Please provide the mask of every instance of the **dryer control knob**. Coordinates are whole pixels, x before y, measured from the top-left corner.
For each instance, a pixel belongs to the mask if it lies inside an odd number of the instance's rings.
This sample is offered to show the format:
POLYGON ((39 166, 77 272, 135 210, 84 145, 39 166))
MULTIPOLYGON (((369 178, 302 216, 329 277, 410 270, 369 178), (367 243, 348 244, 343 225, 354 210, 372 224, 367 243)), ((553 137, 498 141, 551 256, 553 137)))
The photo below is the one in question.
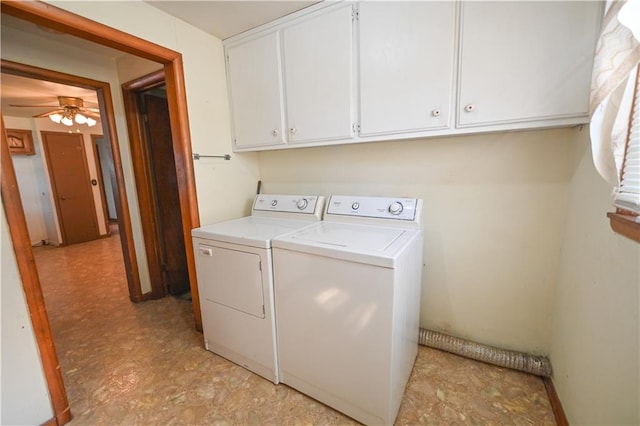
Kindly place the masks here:
POLYGON ((303 198, 299 200, 298 200, 296 204, 296 205, 299 210, 303 210, 308 206, 308 202, 307 199, 303 198))
POLYGON ((399 202, 394 202, 389 206, 388 210, 391 214, 395 215, 399 215, 403 210, 403 205, 399 202))
POLYGON ((358 210, 360 206, 358 202, 354 202, 352 205, 352 210, 358 210))

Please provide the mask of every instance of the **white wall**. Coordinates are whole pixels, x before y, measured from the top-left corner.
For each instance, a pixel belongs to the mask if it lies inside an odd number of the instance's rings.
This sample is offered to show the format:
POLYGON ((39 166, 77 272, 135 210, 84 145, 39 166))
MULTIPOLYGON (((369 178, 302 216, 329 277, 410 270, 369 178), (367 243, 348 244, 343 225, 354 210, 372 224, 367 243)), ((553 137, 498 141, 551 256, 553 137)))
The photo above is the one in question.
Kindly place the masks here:
POLYGON ((585 135, 575 142, 575 157, 580 161, 573 171, 569 187, 569 205, 561 256, 561 265, 554 297, 555 301, 552 340, 550 356, 554 372, 553 379, 569 421, 573 424, 640 424, 640 289, 640 244, 613 232, 610 228, 606 213, 614 210, 611 201, 611 189, 597 173, 592 162, 588 139, 585 135))
MULTIPOLYGON (((184 65, 191 134, 194 151, 206 154, 231 152, 231 143, 221 41, 189 26, 142 2, 57 2, 57 6, 120 29, 166 47, 183 52, 184 65)), ((143 244, 123 106, 117 67, 114 60, 108 60, 71 47, 46 42, 46 32, 41 38, 23 34, 12 40, 8 40, 3 29, 1 57, 5 59, 86 77, 110 83, 114 104, 118 140, 120 144, 124 175, 131 212, 136 252, 138 256, 143 292, 150 291, 148 272, 143 244)), ((23 419, 5 417, 5 411, 11 411, 10 407, 21 409, 24 416, 31 416, 23 421, 32 424, 42 423, 51 417, 51 409, 46 413, 41 409, 48 395, 42 395, 42 386, 32 378, 41 368, 38 358, 33 354, 33 348, 22 344, 11 345, 4 340, 6 333, 23 334, 33 340, 33 331, 19 319, 26 310, 25 301, 3 296, 6 288, 20 289, 20 278, 16 275, 6 276, 4 272, 15 268, 15 260, 5 256, 3 250, 2 289, 2 394, 2 424, 20 424, 23 419), (9 391, 23 387, 30 393, 9 391), (5 369, 13 372, 5 376, 5 369)), ((230 162, 203 161, 195 165, 200 215, 203 223, 209 223, 247 214, 259 174, 256 154, 235 155, 230 162)), ((12 248, 3 231, 2 247, 12 248)))
POLYGON ((0 316, 1 320, 0 337, 2 344, 0 379, 0 425, 32 425, 41 424, 51 419, 53 414, 40 358, 34 337, 34 333, 21 283, 3 207, 0 211, 0 249, 1 267, 0 316))
POLYGON ((58 234, 54 210, 51 199, 50 186, 48 182, 46 168, 42 154, 42 146, 39 140, 39 135, 33 119, 29 118, 3 116, 6 128, 31 130, 36 155, 13 155, 12 157, 24 210, 31 243, 33 246, 45 239, 57 245, 60 241, 58 234))
MULTIPOLYGON (((192 151, 205 155, 232 154, 223 49, 221 40, 199 30, 159 10, 139 1, 114 3, 108 2, 81 2, 51 1, 57 6, 179 52, 183 57, 192 147, 192 151), (145 25, 140 25, 140 17, 144 17, 145 25)), ((202 159, 194 162, 200 220, 203 225, 241 216, 248 214, 259 176, 259 170, 256 153, 234 154, 231 161, 216 159, 202 159)))
POLYGON ((420 197, 424 200, 425 260, 422 297, 421 326, 498 347, 537 353, 548 353, 551 331, 552 300, 563 232, 566 190, 571 170, 571 143, 577 128, 481 135, 265 152, 259 153, 264 192, 281 193, 355 194, 420 197))
MULTIPOLYGON (((5 125, 9 128, 31 129, 36 155, 32 156, 12 156, 15 168, 32 245, 45 240, 52 244, 57 245, 63 242, 59 220, 55 211, 55 202, 42 139, 41 131, 60 132, 71 131, 82 134, 84 143, 89 179, 98 179, 97 163, 95 158, 91 134, 102 134, 100 121, 94 127, 90 127, 77 125, 70 128, 52 122, 46 118, 34 119, 30 118, 5 116, 5 125)), ((102 189, 98 186, 91 186, 92 193, 99 234, 105 236, 108 232, 101 193, 102 189)))

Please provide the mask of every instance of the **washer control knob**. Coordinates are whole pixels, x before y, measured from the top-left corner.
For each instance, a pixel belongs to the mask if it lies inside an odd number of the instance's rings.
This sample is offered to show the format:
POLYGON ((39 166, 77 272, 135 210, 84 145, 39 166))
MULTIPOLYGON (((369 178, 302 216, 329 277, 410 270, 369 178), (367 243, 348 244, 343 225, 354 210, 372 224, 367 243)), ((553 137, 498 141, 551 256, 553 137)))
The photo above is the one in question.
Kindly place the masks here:
POLYGON ((278 203, 278 201, 276 200, 272 200, 271 205, 271 206, 275 207, 278 203))
POLYGON ((352 207, 353 210, 358 210, 360 206, 358 202, 354 202, 351 207, 352 207))
POLYGON ((308 200, 304 198, 303 198, 299 200, 298 200, 296 204, 297 208, 300 210, 304 210, 308 205, 308 200))
POLYGON ((394 202, 392 203, 391 203, 388 209, 389 212, 394 215, 399 215, 403 210, 403 205, 399 202, 394 202))

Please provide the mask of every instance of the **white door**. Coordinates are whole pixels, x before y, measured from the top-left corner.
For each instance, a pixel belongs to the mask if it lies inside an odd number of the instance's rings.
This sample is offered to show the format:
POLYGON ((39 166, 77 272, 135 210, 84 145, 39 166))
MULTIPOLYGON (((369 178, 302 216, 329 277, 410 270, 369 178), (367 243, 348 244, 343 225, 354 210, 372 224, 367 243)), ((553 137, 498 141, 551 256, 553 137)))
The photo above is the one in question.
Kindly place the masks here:
POLYGON ((352 138, 354 95, 353 76, 352 27, 352 6, 342 6, 329 12, 316 14, 310 19, 299 23, 283 30, 287 120, 289 142, 306 142, 347 138, 352 138))
POLYGON ((359 11, 360 105, 360 136, 409 132, 450 127, 450 119, 455 51, 455 2, 361 2, 359 11))
POLYGON ((463 2, 462 17, 460 78, 460 95, 458 107, 458 125, 467 126, 574 117, 588 114, 591 69, 599 18, 601 11, 600 2, 536 2, 463 2))
POLYGON ((227 48, 227 75, 229 84, 234 144, 236 148, 285 144, 286 138, 283 120, 282 77, 280 55, 279 32, 273 32, 266 35, 227 48))

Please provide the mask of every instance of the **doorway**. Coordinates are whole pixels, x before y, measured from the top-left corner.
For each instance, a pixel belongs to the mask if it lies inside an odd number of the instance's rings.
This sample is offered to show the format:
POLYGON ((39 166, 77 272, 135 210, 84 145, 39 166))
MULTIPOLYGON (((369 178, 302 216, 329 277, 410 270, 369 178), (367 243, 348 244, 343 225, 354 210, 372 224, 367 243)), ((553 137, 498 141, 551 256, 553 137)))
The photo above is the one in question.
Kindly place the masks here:
POLYGON ((146 251, 152 288, 150 298, 160 298, 168 294, 189 296, 190 286, 185 242, 182 236, 183 222, 180 213, 180 204, 174 148, 172 136, 164 72, 161 70, 126 83, 122 85, 131 148, 134 159, 133 163, 146 251))
POLYGON ((91 185, 98 186, 98 181, 90 179, 82 134, 45 131, 41 132, 43 145, 53 190, 53 196, 63 238, 63 245, 69 245, 89 241, 99 238, 98 220, 96 216, 96 208, 92 194, 91 185))
MULTIPOLYGON (((164 64, 171 125, 175 156, 183 230, 182 237, 189 243, 191 229, 199 226, 199 221, 192 158, 182 60, 179 53, 55 7, 37 2, 1 2, 2 12, 43 27, 61 31, 84 40, 89 40, 137 56, 164 64)), ((34 265, 32 252, 16 182, 14 169, 9 157, 8 144, 2 123, 1 149, 2 171, 1 178, 3 204, 22 284, 32 321, 53 408, 56 424, 64 424, 70 420, 71 416, 53 342, 37 273, 34 265)), ((123 249, 126 262, 130 262, 127 269, 128 282, 134 284, 129 293, 141 297, 137 265, 135 259, 133 240, 123 235, 123 249)), ((193 249, 190 244, 186 244, 189 273, 193 298, 193 310, 196 329, 201 330, 202 325, 197 294, 196 275, 193 249)), ((121 227, 120 232, 128 235, 132 232, 126 196, 122 192, 118 196, 120 221, 127 226, 121 227)), ((107 84, 103 93, 103 104, 108 110, 109 119, 105 127, 115 140, 116 132, 111 96, 107 84)), ((117 177, 119 186, 125 184, 121 172, 117 177)), ((118 161, 118 152, 114 149, 114 161, 118 161)))

